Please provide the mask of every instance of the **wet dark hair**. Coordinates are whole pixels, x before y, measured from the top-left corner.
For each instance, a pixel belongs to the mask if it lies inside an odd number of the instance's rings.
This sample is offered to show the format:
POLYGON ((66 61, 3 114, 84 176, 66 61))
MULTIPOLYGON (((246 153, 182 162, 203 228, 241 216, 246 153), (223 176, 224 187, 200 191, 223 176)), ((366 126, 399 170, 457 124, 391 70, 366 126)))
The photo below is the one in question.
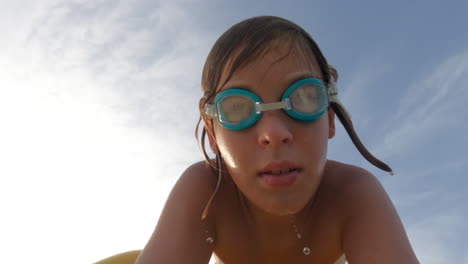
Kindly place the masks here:
MULTIPOLYGON (((203 218, 219 186, 222 176, 222 161, 219 151, 215 154, 215 163, 208 156, 205 147, 205 141, 206 133, 215 133, 203 127, 201 134, 201 140, 198 139, 200 122, 205 118, 203 111, 205 104, 214 98, 218 91, 232 76, 234 72, 268 51, 272 43, 277 40, 286 41, 292 46, 298 47, 308 59, 315 59, 321 71, 322 79, 328 86, 332 80, 337 81, 338 77, 337 71, 329 65, 316 43, 306 31, 296 24, 283 18, 272 16, 260 16, 247 19, 234 25, 221 35, 212 48, 207 58, 203 69, 201 85, 204 96, 200 99, 199 106, 201 116, 196 128, 196 136, 206 161, 218 174, 218 185, 205 210, 203 218), (224 77, 224 83, 220 85, 221 77, 224 77), (226 77, 221 75, 227 73, 226 77)), ((370 163, 383 170, 388 172, 392 171, 390 167, 372 155, 361 142, 354 129, 350 118, 344 109, 338 104, 331 101, 330 106, 334 111, 350 137, 352 141, 359 151, 370 163)), ((211 122, 213 120, 205 120, 211 122)))

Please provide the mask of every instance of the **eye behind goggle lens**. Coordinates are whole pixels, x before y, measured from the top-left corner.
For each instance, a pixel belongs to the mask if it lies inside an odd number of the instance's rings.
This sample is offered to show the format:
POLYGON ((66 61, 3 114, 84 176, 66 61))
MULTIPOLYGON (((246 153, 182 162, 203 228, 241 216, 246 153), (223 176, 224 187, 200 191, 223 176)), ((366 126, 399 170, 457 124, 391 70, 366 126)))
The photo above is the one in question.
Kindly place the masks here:
POLYGON ((300 121, 313 121, 317 119, 324 113, 327 108, 329 103, 328 100, 327 90, 326 86, 321 83, 315 81, 311 82, 304 82, 297 86, 292 88, 291 92, 287 93, 291 103, 291 109, 285 111, 291 116, 296 119, 300 121))
POLYGON ((312 84, 307 84, 299 87, 293 92, 291 93, 290 97, 291 106, 294 111, 304 113, 312 113, 316 111, 319 105, 321 95, 319 89, 312 84))
POLYGON ((243 89, 233 88, 219 93, 215 98, 215 107, 218 121, 223 126, 229 129, 238 130, 246 128, 252 125, 259 119, 260 115, 257 114, 255 108, 256 102, 261 102, 260 98, 254 94, 243 89))
POLYGON ((241 96, 226 96, 218 102, 217 106, 218 110, 219 117, 221 122, 234 125, 239 123, 247 118, 254 113, 254 103, 249 98, 241 96))

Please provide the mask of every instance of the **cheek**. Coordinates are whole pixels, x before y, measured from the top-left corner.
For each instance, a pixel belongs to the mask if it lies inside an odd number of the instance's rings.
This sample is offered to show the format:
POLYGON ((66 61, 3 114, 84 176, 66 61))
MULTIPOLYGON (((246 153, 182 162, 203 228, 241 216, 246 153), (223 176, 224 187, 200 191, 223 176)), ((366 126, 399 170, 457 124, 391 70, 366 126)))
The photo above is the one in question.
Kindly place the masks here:
POLYGON ((328 140, 328 130, 326 125, 328 121, 326 120, 320 119, 315 123, 304 126, 303 129, 297 129, 301 132, 296 133, 296 137, 295 139, 297 148, 296 149, 300 155, 295 156, 300 159, 304 159, 304 162, 311 165, 310 168, 314 171, 313 173, 315 174, 320 172, 327 158, 328 140))
POLYGON ((227 167, 233 169, 238 170, 248 166, 247 160, 249 160, 248 155, 252 153, 251 148, 252 144, 250 142, 248 134, 240 131, 231 131, 220 127, 216 128, 215 126, 216 143, 217 142, 221 155, 225 162, 227 167))
POLYGON ((327 148, 328 144, 328 133, 325 133, 322 128, 321 130, 316 130, 310 131, 310 134, 307 135, 304 135, 298 139, 298 144, 303 146, 307 146, 306 150, 320 156, 326 155, 327 148), (309 135, 313 133, 313 137, 309 135))
POLYGON ((246 139, 237 135, 232 137, 224 137, 227 135, 223 135, 223 137, 219 137, 217 141, 219 145, 219 149, 229 175, 229 176, 242 193, 251 193, 254 186, 255 177, 252 176, 255 174, 255 159, 256 157, 255 152, 252 148, 252 144, 248 144, 246 139))

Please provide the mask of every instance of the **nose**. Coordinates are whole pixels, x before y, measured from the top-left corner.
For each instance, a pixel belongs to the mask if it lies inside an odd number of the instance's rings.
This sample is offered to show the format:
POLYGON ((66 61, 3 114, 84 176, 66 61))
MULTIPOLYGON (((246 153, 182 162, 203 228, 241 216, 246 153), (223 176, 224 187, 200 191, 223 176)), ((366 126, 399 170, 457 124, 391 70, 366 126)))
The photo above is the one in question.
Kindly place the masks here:
POLYGON ((278 146, 290 144, 293 140, 293 135, 291 131, 288 118, 285 113, 280 110, 274 110, 270 111, 267 111, 263 113, 261 118, 257 121, 256 128, 258 135, 258 143, 262 146, 278 147, 278 146))

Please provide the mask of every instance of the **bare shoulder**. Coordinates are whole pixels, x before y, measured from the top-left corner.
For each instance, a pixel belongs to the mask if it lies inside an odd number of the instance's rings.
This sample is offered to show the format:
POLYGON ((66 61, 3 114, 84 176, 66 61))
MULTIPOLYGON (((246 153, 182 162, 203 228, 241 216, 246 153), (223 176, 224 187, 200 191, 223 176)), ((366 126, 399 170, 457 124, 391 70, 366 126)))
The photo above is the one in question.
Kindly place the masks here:
POLYGON ((362 168, 334 161, 329 161, 327 168, 328 173, 324 179, 325 183, 336 191, 338 200, 342 211, 343 221, 341 236, 341 243, 349 263, 418 263, 407 237, 404 227, 392 202, 379 180, 373 174, 362 168))
POLYGON ((216 187, 217 179, 213 171, 204 161, 200 161, 191 165, 184 171, 175 184, 167 200, 166 207, 168 207, 172 204, 177 204, 177 208, 183 208, 182 212, 186 214, 197 214, 201 216, 203 210, 209 199, 213 193, 216 187))
POLYGON ((376 177, 366 170, 360 167, 332 160, 328 160, 326 168, 326 174, 324 180, 327 183, 331 185, 329 187, 338 188, 342 191, 346 191, 347 192, 352 191, 356 188, 363 187, 368 184, 375 185, 375 184, 380 185, 380 184, 376 177))
POLYGON ((203 162, 199 162, 192 165, 184 171, 173 188, 167 200, 156 227, 150 239, 138 259, 136 263, 140 264, 147 263, 208 263, 212 250, 210 246, 206 241, 206 231, 212 228, 210 221, 201 221, 202 212, 216 186, 216 176, 211 169, 203 162), (184 251, 184 255, 179 253, 184 251))
POLYGON ((196 197, 191 196, 191 200, 195 198, 202 200, 206 202, 205 200, 210 197, 216 186, 217 180, 216 176, 211 168, 204 161, 200 161, 189 166, 183 173, 180 177, 175 186, 173 191, 179 191, 183 194, 193 194, 193 192, 197 193, 196 197))
POLYGON ((385 192, 376 177, 364 169, 356 166, 331 160, 328 159, 320 189, 320 195, 326 200, 328 205, 332 204, 339 212, 340 216, 345 217, 353 212, 353 206, 366 196, 370 191, 379 192, 385 192))
POLYGON ((332 188, 335 194, 335 198, 341 203, 340 209, 343 210, 343 214, 347 219, 348 225, 350 220, 360 218, 362 214, 372 213, 372 210, 376 207, 380 207, 388 211, 394 211, 396 212, 390 199, 379 180, 370 172, 360 167, 335 161, 329 161, 327 165, 327 170, 328 172, 324 181, 328 186, 328 188, 332 188))

